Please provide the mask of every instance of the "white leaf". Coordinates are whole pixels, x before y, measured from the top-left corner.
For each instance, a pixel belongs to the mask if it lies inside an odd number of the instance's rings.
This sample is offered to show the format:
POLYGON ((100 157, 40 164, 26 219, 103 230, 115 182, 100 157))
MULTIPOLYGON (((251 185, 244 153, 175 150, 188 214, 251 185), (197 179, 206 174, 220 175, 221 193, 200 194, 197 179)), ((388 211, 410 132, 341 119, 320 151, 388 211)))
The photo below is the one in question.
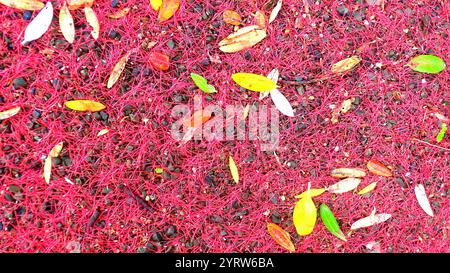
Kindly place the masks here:
POLYGON ((285 115, 290 117, 294 117, 294 113, 293 109, 291 105, 284 95, 276 89, 270 91, 271 98, 275 105, 278 110, 285 115))
POLYGON ((46 183, 49 184, 51 176, 52 161, 52 157, 50 156, 48 156, 45 161, 44 168, 44 170, 43 175, 46 183))
POLYGON ((278 0, 277 4, 276 5, 272 11, 269 18, 269 24, 273 22, 277 16, 281 8, 282 4, 282 0, 278 0))
POLYGON ((369 216, 356 221, 356 222, 351 225, 351 230, 355 230, 361 228, 367 227, 384 222, 391 218, 392 216, 391 214, 381 213, 382 214, 377 214, 371 213, 369 216))
POLYGON ((38 39, 45 34, 49 27, 52 21, 53 17, 53 4, 49 1, 46 5, 30 23, 25 30, 24 39, 21 44, 23 45, 34 40, 38 39))
POLYGON ((342 180, 339 182, 334 184, 328 188, 329 193, 330 192, 340 194, 338 193, 343 193, 354 190, 360 184, 361 180, 362 179, 354 178, 350 177, 342 180))
POLYGON ((425 192, 424 186, 422 184, 418 184, 420 185, 415 186, 415 194, 420 206, 429 216, 433 217, 434 215, 433 211, 430 205, 429 201, 425 192))
MULTIPOLYGON (((278 82, 279 74, 279 73, 278 69, 274 68, 267 76, 267 77, 276 83, 278 82)), ((270 95, 270 91, 266 91, 268 92, 261 92, 259 98, 259 100, 261 100, 270 95)))

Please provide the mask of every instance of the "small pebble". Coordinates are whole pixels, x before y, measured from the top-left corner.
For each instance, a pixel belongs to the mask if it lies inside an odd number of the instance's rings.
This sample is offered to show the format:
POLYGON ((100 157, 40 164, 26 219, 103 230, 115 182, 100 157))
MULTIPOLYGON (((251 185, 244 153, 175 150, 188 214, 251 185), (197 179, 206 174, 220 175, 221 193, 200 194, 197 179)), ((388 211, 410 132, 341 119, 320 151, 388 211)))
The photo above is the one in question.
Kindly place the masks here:
POLYGON ((26 20, 30 20, 32 16, 32 11, 24 11, 23 15, 23 19, 26 20))
POLYGON ((175 47, 175 41, 172 39, 167 42, 167 46, 172 49, 176 48, 175 47))
POLYGON ((176 227, 172 225, 166 230, 166 236, 171 237, 175 235, 176 233, 176 227))
POLYGON ((118 0, 112 0, 111 3, 111 7, 116 8, 118 5, 118 0))
POLYGON ((41 117, 41 111, 37 109, 36 108, 33 112, 33 116, 34 118, 38 118, 41 117))
POLYGON ((339 14, 339 15, 343 16, 347 15, 349 10, 347 10, 349 9, 343 6, 340 6, 336 8, 336 9, 339 14))
POLYGON ((21 77, 17 78, 16 77, 13 81, 13 87, 16 89, 20 87, 25 87, 27 86, 27 82, 25 78, 21 77))
POLYGON ((152 234, 151 239, 151 240, 155 242, 159 242, 163 240, 162 234, 160 232, 156 232, 152 234))

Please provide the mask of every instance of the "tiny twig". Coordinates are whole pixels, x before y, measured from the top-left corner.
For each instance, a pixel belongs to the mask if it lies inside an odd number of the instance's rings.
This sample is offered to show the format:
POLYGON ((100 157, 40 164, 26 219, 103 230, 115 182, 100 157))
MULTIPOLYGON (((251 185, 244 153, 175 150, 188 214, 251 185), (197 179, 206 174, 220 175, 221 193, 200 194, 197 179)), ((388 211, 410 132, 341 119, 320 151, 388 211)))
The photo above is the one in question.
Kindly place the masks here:
POLYGON ((415 141, 423 143, 436 148, 442 149, 446 151, 450 151, 450 149, 446 148, 436 145, 430 143, 416 138, 412 138, 413 141, 415 141))

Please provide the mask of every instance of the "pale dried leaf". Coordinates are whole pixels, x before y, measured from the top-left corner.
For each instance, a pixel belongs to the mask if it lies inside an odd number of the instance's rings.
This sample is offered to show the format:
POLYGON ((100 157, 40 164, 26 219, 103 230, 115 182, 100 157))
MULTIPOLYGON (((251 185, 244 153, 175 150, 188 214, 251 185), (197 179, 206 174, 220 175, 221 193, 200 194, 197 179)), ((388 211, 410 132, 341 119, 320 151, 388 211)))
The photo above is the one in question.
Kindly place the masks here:
POLYGON ((273 102, 278 110, 285 115, 290 117, 294 117, 294 111, 291 105, 287 99, 278 89, 270 90, 270 94, 273 102))
POLYGON ((38 39, 45 34, 51 24, 53 16, 53 4, 49 1, 46 5, 30 23, 26 28, 23 41, 21 43, 23 45, 34 40, 38 39))
POLYGON ((330 192, 338 194, 348 192, 354 190, 360 184, 361 180, 362 179, 350 177, 342 180, 339 182, 334 184, 327 189, 330 192))
POLYGON ((366 174, 364 170, 359 168, 336 168, 338 169, 334 169, 331 173, 331 176, 338 178, 356 177, 357 178, 366 176, 366 174))
POLYGON ((433 211, 430 204, 426 194, 424 186, 421 184, 419 184, 415 186, 415 194, 417 199, 420 206, 429 216, 433 217, 434 215, 433 211))
POLYGON ((114 19, 118 19, 123 17, 129 13, 130 9, 129 7, 122 9, 115 13, 108 15, 109 18, 114 19))
POLYGON ((356 66, 361 60, 358 56, 353 56, 348 58, 347 58, 340 61, 334 64, 333 65, 331 69, 332 72, 335 73, 342 73, 350 70, 356 66))
POLYGON ((64 4, 60 11, 59 16, 59 22, 61 31, 64 37, 69 43, 73 43, 75 38, 75 30, 73 18, 68 8, 66 3, 64 3, 64 4))
POLYGON ((9 7, 22 10, 41 10, 43 7, 44 9, 45 4, 40 1, 34 0, 0 0, 0 3, 9 7))
MULTIPOLYGON (((275 68, 267 75, 267 79, 268 78, 275 82, 275 85, 278 81, 279 77, 279 70, 276 68, 275 68)), ((259 98, 259 100, 261 100, 270 95, 270 91, 266 91, 268 92, 261 92, 259 98)))
POLYGON ((45 161, 44 168, 44 170, 43 175, 46 183, 49 184, 51 176, 52 158, 51 156, 48 156, 45 161))
POLYGON ((109 129, 103 129, 99 131, 97 135, 97 137, 99 137, 108 133, 109 131, 109 129))
POLYGON ((57 144, 51 149, 51 151, 49 153, 49 157, 58 157, 60 153, 63 148, 63 144, 65 143, 61 142, 57 144))
POLYGON ((114 67, 111 73, 107 84, 107 88, 111 88, 117 81, 122 73, 131 54, 131 51, 124 56, 120 59, 114 67))
POLYGON ((269 24, 273 22, 276 18, 278 14, 281 9, 282 5, 282 0, 278 0, 277 4, 276 5, 271 12, 270 16, 269 17, 269 24))
POLYGON ((17 106, 10 109, 0 112, 0 120, 3 120, 11 117, 17 114, 21 109, 21 107, 17 106))
POLYGON ((86 18, 86 20, 93 30, 91 32, 92 37, 96 40, 98 39, 99 35, 100 27, 98 19, 94 11, 91 7, 85 7, 84 10, 86 18))
POLYGON ((219 42, 219 49, 224 52, 228 53, 232 53, 237 52, 241 50, 250 48, 264 39, 267 35, 266 31, 262 29, 256 25, 252 25, 250 26, 244 27, 233 33, 219 42))
POLYGON ((257 25, 262 29, 266 29, 266 18, 263 12, 258 10, 255 14, 256 24, 257 25))
POLYGON ((373 214, 373 213, 367 217, 358 220, 351 225, 351 230, 355 230, 360 228, 369 227, 376 224, 382 223, 386 221, 392 217, 392 216, 393 215, 384 213, 378 214, 373 214))

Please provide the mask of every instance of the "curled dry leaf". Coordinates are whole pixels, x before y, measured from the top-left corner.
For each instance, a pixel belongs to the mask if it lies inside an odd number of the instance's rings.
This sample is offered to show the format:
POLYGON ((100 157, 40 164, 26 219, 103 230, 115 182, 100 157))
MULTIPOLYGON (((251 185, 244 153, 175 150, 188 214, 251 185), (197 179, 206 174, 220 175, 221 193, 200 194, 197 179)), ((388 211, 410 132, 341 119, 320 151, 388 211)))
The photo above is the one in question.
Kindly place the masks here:
POLYGON ((273 102, 278 110, 285 115, 290 117, 294 117, 294 111, 291 105, 285 96, 277 89, 274 89, 270 91, 270 94, 273 102))
POLYGON ((115 13, 108 15, 109 18, 114 19, 118 19, 123 17, 129 13, 130 9, 128 6, 127 8, 125 8, 115 13))
POLYGON ((22 10, 41 10, 45 5, 43 2, 35 0, 0 0, 0 3, 9 7, 22 10))
POLYGON ((64 3, 64 4, 60 11, 59 16, 59 22, 61 31, 64 37, 69 43, 73 43, 73 42, 75 38, 75 30, 73 18, 68 8, 66 3, 64 3))
POLYGON ((159 52, 152 52, 149 57, 149 61, 152 65, 155 68, 164 71, 168 70, 170 65, 169 58, 168 56, 163 53, 159 52))
POLYGON ((343 178, 354 177, 358 178, 366 176, 366 174, 364 170, 359 168, 336 168, 338 169, 334 169, 331 173, 331 176, 338 178, 343 178))
POLYGON ((274 81, 264 76, 256 74, 250 73, 234 73, 236 74, 232 74, 232 79, 240 86, 244 88, 252 91, 261 92, 270 91, 276 88, 276 85, 274 81))
POLYGON ((131 51, 124 56, 120 59, 114 67, 111 73, 107 84, 107 88, 111 88, 117 81, 122 73, 131 54, 131 51))
POLYGON ((180 5, 180 1, 178 0, 163 0, 161 5, 159 9, 158 20, 160 23, 165 21, 171 18, 175 13, 178 9, 180 5))
POLYGON ((417 199, 420 206, 429 216, 433 217, 434 215, 434 214, 428 199, 423 185, 421 184, 415 186, 415 194, 417 199))
POLYGON ((71 100, 73 101, 69 101, 65 102, 65 106, 70 109, 77 111, 86 111, 97 112, 102 110, 106 108, 106 106, 101 103, 89 100, 71 100))
MULTIPOLYGON (((325 188, 321 188, 319 189, 311 189, 309 190, 311 197, 312 198, 320 195, 324 193, 326 190, 325 188)), ((294 197, 299 199, 305 197, 308 193, 308 190, 300 194, 294 197)))
POLYGON ((0 112, 0 120, 3 120, 11 117, 17 114, 21 109, 21 107, 17 106, 10 109, 0 112))
POLYGON ((257 25, 262 29, 266 29, 266 18, 263 12, 258 10, 255 14, 256 24, 257 25))
POLYGON ((239 173, 236 165, 231 155, 229 157, 229 166, 232 177, 235 183, 239 183, 239 173))
POLYGON ((250 26, 246 26, 231 34, 227 37, 220 41, 218 45, 220 50, 227 53, 232 53, 237 52, 244 49, 248 49, 262 40, 268 35, 265 30, 256 25, 252 25, 250 26))
POLYGON ((273 223, 267 223, 267 228, 268 232, 273 239, 281 246, 291 252, 295 252, 295 247, 292 241, 288 232, 287 232, 279 226, 273 223))
POLYGON ((392 215, 390 214, 383 213, 379 214, 375 214, 375 210, 373 210, 371 214, 367 217, 358 220, 351 225, 351 230, 355 230, 360 228, 369 227, 376 224, 382 223, 386 221, 392 217, 392 215))
POLYGON ((310 187, 310 183, 308 183, 308 188, 306 196, 300 199, 296 204, 294 208, 293 215, 293 222, 297 232, 299 235, 304 236, 310 234, 314 229, 317 217, 317 209, 311 197, 310 187))
POLYGON ((355 98, 351 98, 351 99, 344 100, 341 104, 340 108, 337 108, 333 110, 332 115, 331 122, 334 124, 338 122, 339 121, 338 117, 342 114, 344 114, 348 112, 351 108, 353 101, 354 103, 355 98))
POLYGON ((242 19, 240 15, 236 12, 231 10, 225 10, 223 14, 223 19, 225 23, 237 26, 241 25, 242 21, 242 19))
POLYGON ((368 160, 367 166, 368 170, 374 174, 381 176, 390 177, 393 175, 391 171, 384 165, 378 161, 374 160, 370 160, 369 162, 368 160))
POLYGON ((356 194, 362 195, 368 193, 374 189, 376 187, 377 183, 378 182, 374 182, 365 187, 356 194))
POLYGON ((150 4, 152 8, 156 11, 158 11, 162 4, 162 0, 150 0, 150 4))
POLYGON ((358 56, 353 56, 348 58, 347 58, 340 61, 334 64, 333 65, 331 69, 332 72, 335 73, 342 73, 350 70, 356 66, 361 60, 358 56))
POLYGON ((108 133, 109 131, 109 129, 104 129, 100 130, 97 134, 97 137, 99 137, 108 133))
POLYGON ((327 190, 333 193, 339 194, 342 193, 348 192, 354 190, 360 184, 361 180, 362 179, 350 177, 342 180, 339 182, 330 186, 327 190))
POLYGON ((269 24, 273 22, 276 18, 278 14, 281 9, 282 5, 282 0, 278 0, 277 4, 276 5, 271 12, 269 19, 269 24))
POLYGON ((38 39, 45 34, 51 24, 53 17, 53 5, 49 0, 45 6, 38 14, 30 23, 26 28, 23 41, 21 42, 23 46, 27 43, 38 39))
MULTIPOLYGON (((277 84, 279 77, 279 70, 275 68, 267 75, 267 79, 268 78, 275 82, 275 84, 277 84)), ((270 95, 270 91, 266 91, 268 92, 261 92, 259 98, 259 100, 261 100, 270 95)))
POLYGON ((62 151, 64 143, 63 142, 59 142, 61 143, 56 144, 51 150, 49 153, 49 157, 57 157, 59 156, 61 151, 62 151))
POLYGON ((100 27, 98 19, 94 11, 91 7, 86 6, 84 9, 86 19, 88 23, 93 29, 91 32, 92 37, 96 40, 98 39, 99 35, 100 27))

